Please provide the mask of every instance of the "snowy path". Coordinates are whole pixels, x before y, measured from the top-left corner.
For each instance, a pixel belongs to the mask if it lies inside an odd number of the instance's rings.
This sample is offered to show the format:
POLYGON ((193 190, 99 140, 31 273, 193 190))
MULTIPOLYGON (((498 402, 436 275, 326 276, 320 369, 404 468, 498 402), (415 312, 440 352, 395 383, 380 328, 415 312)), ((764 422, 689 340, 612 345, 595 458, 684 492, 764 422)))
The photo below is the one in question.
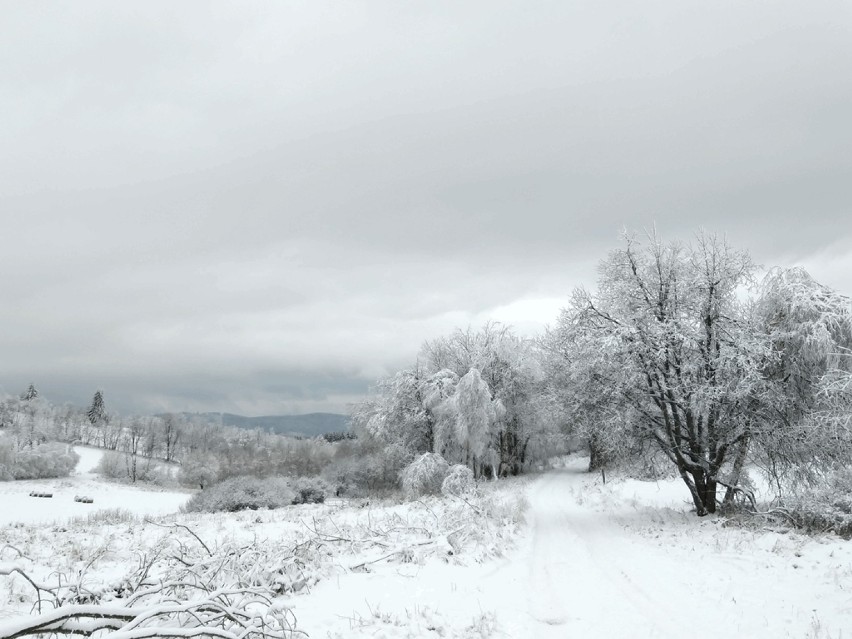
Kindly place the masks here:
POLYGON ((582 460, 576 460, 569 468, 539 476, 528 485, 527 527, 516 548, 501 560, 463 566, 432 562, 423 565, 377 564, 371 574, 345 574, 320 584, 295 608, 301 625, 315 637, 432 637, 432 628, 444 624, 453 629, 440 636, 527 639, 584 638, 681 639, 690 627, 699 634, 746 639, 834 639, 847 636, 852 624, 852 544, 835 538, 807 538, 795 534, 726 528, 718 518, 698 518, 688 512, 685 489, 676 482, 640 482, 630 479, 601 487, 600 479, 583 472, 582 460))
POLYGON ((608 515, 582 507, 581 478, 576 472, 566 471, 543 476, 530 490, 530 543, 524 556, 515 557, 515 561, 526 567, 524 593, 531 636, 540 638, 575 636, 588 638, 624 636, 658 638, 681 637, 688 621, 684 612, 697 603, 683 599, 682 590, 670 587, 682 570, 663 555, 656 552, 649 556, 647 548, 638 549, 608 515))
POLYGON ((510 562, 493 574, 494 581, 515 581, 509 589, 526 593, 522 607, 491 586, 482 590, 482 604, 497 602, 498 618, 507 636, 541 639, 576 637, 588 639, 619 637, 667 639, 682 638, 686 628, 712 628, 714 635, 756 639, 807 637, 834 639, 852 629, 852 582, 852 549, 848 543, 833 537, 824 539, 723 527, 719 519, 694 517, 684 504, 685 490, 678 483, 628 482, 604 488, 577 463, 571 468, 540 477, 529 490, 528 536, 510 562))

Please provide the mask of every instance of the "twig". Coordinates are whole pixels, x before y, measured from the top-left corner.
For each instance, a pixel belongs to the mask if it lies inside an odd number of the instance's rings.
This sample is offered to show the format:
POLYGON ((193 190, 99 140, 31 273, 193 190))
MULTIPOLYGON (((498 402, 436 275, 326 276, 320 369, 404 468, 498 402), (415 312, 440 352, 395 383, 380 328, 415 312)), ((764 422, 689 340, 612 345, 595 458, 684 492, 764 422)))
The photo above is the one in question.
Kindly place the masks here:
POLYGON ((169 528, 181 528, 187 531, 191 536, 195 538, 208 554, 211 558, 213 556, 213 552, 209 548, 194 531, 184 524, 175 523, 169 524, 163 524, 147 519, 144 521, 158 527, 169 528))

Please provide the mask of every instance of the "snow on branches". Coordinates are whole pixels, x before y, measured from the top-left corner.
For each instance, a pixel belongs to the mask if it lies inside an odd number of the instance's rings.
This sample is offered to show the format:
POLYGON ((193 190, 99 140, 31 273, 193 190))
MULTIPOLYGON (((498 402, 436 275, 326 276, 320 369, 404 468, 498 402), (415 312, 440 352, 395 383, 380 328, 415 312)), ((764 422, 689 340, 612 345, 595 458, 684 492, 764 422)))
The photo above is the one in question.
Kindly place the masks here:
POLYGON ((754 281, 755 267, 747 253, 732 249, 722 238, 700 233, 693 245, 664 244, 654 235, 644 247, 632 237, 601 263, 597 292, 577 291, 546 340, 569 418, 585 423, 585 435, 605 452, 650 444, 666 456, 682 477, 700 515, 716 511, 718 485, 724 482, 733 493, 746 459, 761 455, 774 469, 780 462, 800 466, 806 458, 824 466, 849 449, 850 437, 818 417, 819 398, 831 369, 849 356, 850 334, 849 300, 816 283, 802 269, 772 271, 760 286, 757 298, 746 293, 754 281))
MULTIPOLYGON (((107 588, 94 588, 85 584, 84 571, 75 579, 58 576, 56 583, 41 583, 30 577, 20 562, 0 564, 0 576, 21 575, 35 591, 34 615, 3 621, 0 625, 0 639, 11 639, 48 634, 58 636, 75 635, 114 639, 140 639, 159 637, 215 637, 221 639, 286 639, 304 634, 297 630, 293 613, 280 595, 292 587, 290 566, 298 567, 296 554, 280 548, 271 552, 255 543, 241 546, 227 544, 211 549, 189 530, 195 540, 190 544, 173 533, 162 540, 153 552, 140 556, 139 565, 118 582, 107 588)), ((86 571, 99 559, 97 555, 89 561, 86 571)), ((172 530, 188 529, 184 526, 172 526, 172 530)))

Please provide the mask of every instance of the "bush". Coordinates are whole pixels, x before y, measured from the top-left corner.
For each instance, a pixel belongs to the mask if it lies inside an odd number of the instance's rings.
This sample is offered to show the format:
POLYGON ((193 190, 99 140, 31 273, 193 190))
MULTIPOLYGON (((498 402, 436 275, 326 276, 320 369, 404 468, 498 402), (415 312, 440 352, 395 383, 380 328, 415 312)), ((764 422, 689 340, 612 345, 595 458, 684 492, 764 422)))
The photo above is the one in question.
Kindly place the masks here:
POLYGON ((254 477, 242 476, 228 479, 205 489, 193 495, 184 507, 187 512, 233 512, 241 510, 273 509, 291 505, 297 496, 284 478, 271 478, 259 479, 254 477))
POLYGON ((802 492, 790 502, 788 520, 797 528, 810 534, 832 532, 845 539, 852 539, 852 469, 844 469, 827 476, 822 485, 802 492))
POLYGON ((403 490, 408 498, 414 498, 426 495, 437 494, 441 492, 442 484, 449 470, 449 465, 443 457, 434 453, 424 453, 405 468, 401 474, 401 481, 403 490))
POLYGON ((209 454, 194 454, 188 456, 182 463, 177 476, 179 483, 186 486, 191 486, 201 488, 202 490, 215 483, 219 477, 219 464, 213 455, 209 454))
POLYGON ((446 496, 467 496, 476 493, 476 486, 472 470, 464 465, 454 465, 450 469, 441 486, 441 493, 446 496))
POLYGON ((319 478, 314 478, 302 477, 295 480, 292 485, 295 495, 292 504, 323 503, 329 491, 329 488, 326 482, 319 478))
POLYGON ((55 478, 68 476, 75 467, 80 458, 68 445, 53 443, 41 445, 29 450, 20 451, 16 456, 15 463, 10 471, 16 480, 26 479, 55 478))
POLYGON ((98 463, 95 469, 96 472, 104 477, 112 479, 122 479, 127 478, 128 474, 126 465, 125 454, 114 451, 105 451, 98 463))

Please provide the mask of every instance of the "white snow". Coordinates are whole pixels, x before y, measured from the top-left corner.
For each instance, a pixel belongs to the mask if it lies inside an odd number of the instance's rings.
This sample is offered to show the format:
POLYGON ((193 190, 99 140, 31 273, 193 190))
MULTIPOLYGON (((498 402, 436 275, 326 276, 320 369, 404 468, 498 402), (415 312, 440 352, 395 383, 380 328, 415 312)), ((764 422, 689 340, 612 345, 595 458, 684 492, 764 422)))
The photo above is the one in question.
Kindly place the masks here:
POLYGON ((96 448, 77 446, 75 450, 81 457, 73 474, 66 478, 0 482, 0 527, 16 524, 41 524, 62 523, 76 517, 85 517, 94 512, 109 509, 124 509, 138 516, 164 515, 177 512, 190 496, 187 492, 156 490, 148 487, 106 482, 93 473, 104 451, 96 448), (53 494, 53 498, 37 498, 28 496, 34 490, 53 494), (85 496, 93 498, 93 504, 74 502, 75 496, 85 496))
MULTIPOLYGON (((515 530, 495 511, 481 538, 470 538, 460 552, 449 555, 444 533, 435 537, 432 532, 452 528, 436 518, 458 517, 462 511, 442 507, 439 499, 406 504, 327 504, 274 511, 172 516, 169 520, 187 524, 209 544, 257 539, 291 546, 316 527, 341 537, 364 535, 367 530, 387 546, 326 541, 318 544, 314 559, 324 565, 305 574, 315 575, 319 582, 289 595, 300 628, 316 638, 506 637, 522 639, 615 637, 681 639, 684 635, 777 639, 839 639, 852 629, 852 544, 832 536, 808 537, 784 530, 747 530, 725 526, 723 518, 698 518, 689 512, 688 494, 678 481, 645 482, 610 478, 603 486, 600 477, 582 472, 584 460, 575 460, 567 467, 522 481, 498 481, 488 487, 511 496, 524 491, 529 504, 526 525, 512 547, 505 532, 515 530), (488 548, 486 552, 470 547, 470 539, 488 548), (412 553, 395 552, 409 543, 412 553)), ((165 531, 140 522, 100 527, 92 523, 73 523, 68 529, 0 528, 0 534, 32 558, 31 569, 43 576, 60 565, 64 570, 75 570, 97 549, 107 543, 111 553, 90 568, 90 579, 116 579, 139 552, 154 547, 165 531)), ((0 577, 0 607, 25 614, 27 601, 13 598, 27 592, 25 585, 6 586, 0 577)), ((126 494, 124 507, 134 510, 145 502, 144 491, 126 494)), ((101 483, 96 499, 107 499, 110 489, 132 489, 101 483)), ((18 560, 10 550, 1 560, 18 560)))
POLYGON ((455 566, 434 563, 424 566, 399 566, 369 574, 346 574, 320 584, 296 609, 301 626, 321 637, 431 637, 429 627, 443 627, 449 636, 470 637, 488 636, 538 639, 574 637, 609 639, 616 637, 681 639, 695 627, 699 636, 778 639, 812 637, 837 638, 852 628, 852 545, 835 537, 809 538, 793 533, 757 532, 721 527, 721 519, 699 518, 688 512, 688 492, 676 481, 657 482, 621 481, 602 486, 599 477, 581 472, 583 460, 567 469, 542 475, 529 487, 528 529, 520 544, 507 558, 483 565, 455 566))

